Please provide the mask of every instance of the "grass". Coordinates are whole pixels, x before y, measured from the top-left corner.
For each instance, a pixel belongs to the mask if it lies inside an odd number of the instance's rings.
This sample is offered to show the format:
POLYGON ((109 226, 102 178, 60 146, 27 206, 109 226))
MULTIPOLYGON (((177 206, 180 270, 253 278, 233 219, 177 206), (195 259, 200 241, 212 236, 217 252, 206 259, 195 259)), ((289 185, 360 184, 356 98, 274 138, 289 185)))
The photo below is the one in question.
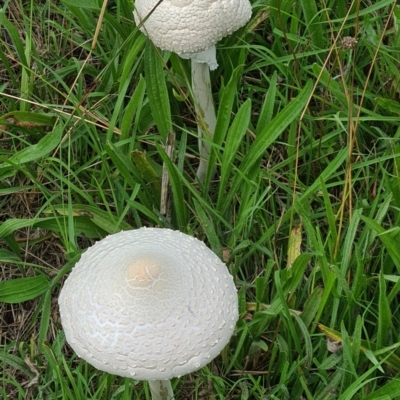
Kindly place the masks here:
POLYGON ((147 384, 100 373, 74 355, 66 344, 58 314, 57 297, 62 283, 82 252, 95 241, 118 230, 157 225, 181 230, 205 241, 227 264, 238 287, 240 317, 234 336, 222 355, 201 371, 172 381, 178 399, 386 399, 400 398, 400 139, 399 74, 400 56, 400 10, 393 1, 265 0, 253 1, 253 18, 238 32, 218 44, 218 69, 211 76, 217 111, 217 124, 211 157, 218 165, 215 179, 210 172, 204 185, 195 180, 198 159, 195 116, 190 90, 190 65, 178 56, 160 52, 134 27, 131 1, 5 1, 0 11, 0 198, 1 210, 0 241, 1 280, 0 287, 0 399, 150 399, 147 384), (164 163, 171 183, 167 212, 160 212, 161 179, 164 163), (170 160, 165 144, 171 131, 176 135, 170 160))

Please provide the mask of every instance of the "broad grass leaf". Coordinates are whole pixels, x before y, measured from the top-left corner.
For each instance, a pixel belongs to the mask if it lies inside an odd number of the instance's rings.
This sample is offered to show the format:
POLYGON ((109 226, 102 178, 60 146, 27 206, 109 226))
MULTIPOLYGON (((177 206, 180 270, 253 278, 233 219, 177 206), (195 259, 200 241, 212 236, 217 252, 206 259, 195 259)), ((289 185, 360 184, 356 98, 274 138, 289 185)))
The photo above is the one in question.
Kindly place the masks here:
MULTIPOLYGON (((362 211, 362 209, 358 209, 354 211, 354 212, 349 224, 345 238, 341 246, 341 261, 340 268, 342 276, 345 277, 346 274, 350 265, 350 262, 352 259, 353 248, 354 246, 356 234, 359 228, 360 219, 362 211)), ((339 289, 339 295, 341 292, 339 289)))
POLYGON ((68 207, 61 204, 52 206, 50 210, 64 216, 68 216, 71 208, 72 216, 85 216, 91 219, 92 222, 100 228, 110 234, 118 232, 121 230, 131 230, 132 226, 125 221, 121 221, 119 225, 117 224, 118 218, 111 214, 94 206, 87 205, 81 204, 73 204, 69 207, 68 207))
POLYGON ((363 400, 374 400, 399 399, 400 397, 400 379, 397 377, 391 380, 375 391, 369 395, 363 398, 363 400))
POLYGON ((144 56, 145 78, 148 98, 153 116, 158 129, 161 136, 164 141, 166 140, 168 133, 173 133, 170 103, 165 78, 162 58, 161 57, 158 51, 151 42, 147 39, 144 56))
POLYGON ((10 280, 0 283, 0 302, 12 304, 16 304, 25 301, 31 300, 39 296, 49 289, 49 282, 47 278, 42 275, 33 277, 19 278, 10 280))
MULTIPOLYGON (((102 238, 106 236, 107 232, 94 223, 90 217, 83 212, 82 215, 78 215, 74 216, 73 221, 74 231, 76 236, 81 236, 83 235, 87 238, 95 239, 102 238)), ((35 222, 34 227, 35 226, 57 233, 61 233, 65 232, 66 228, 66 219, 63 217, 55 217, 42 220, 35 222)))
POLYGON ((257 122, 256 129, 255 128, 256 135, 260 133, 264 130, 265 126, 271 122, 274 110, 277 86, 277 72, 275 71, 270 80, 268 91, 264 99, 257 122))
POLYGON ((400 115, 400 106, 398 102, 394 100, 378 97, 375 100, 378 105, 382 107, 382 109, 386 110, 393 113, 400 115))
POLYGON ((323 290, 321 287, 316 287, 311 294, 307 299, 303 307, 303 310, 300 316, 300 317, 303 321, 306 327, 309 327, 313 321, 315 317, 319 307, 321 301, 323 290))
POLYGON ((28 227, 30 227, 34 226, 37 222, 41 221, 45 221, 51 218, 23 219, 18 219, 10 218, 0 225, 0 238, 3 238, 14 233, 16 230, 28 227))
POLYGON ((17 263, 21 262, 21 261, 20 257, 10 251, 6 249, 0 249, 0 262, 5 263, 11 263, 9 264, 17 263))
MULTIPOLYGON (((11 68, 7 55, 3 53, 5 52, 0 51, 0 61, 2 64, 3 70, 8 72, 7 73, 10 80, 10 81, 14 87, 17 87, 19 83, 19 76, 18 72, 14 72, 13 68, 11 68)), ((0 85, 0 93, 3 93, 6 88, 8 87, 9 83, 5 83, 0 85)), ((14 102, 10 100, 10 109, 11 109, 15 108, 15 104, 11 104, 14 102)))
POLYGON ((9 35, 15 48, 15 50, 18 56, 18 61, 22 63, 23 66, 27 68, 29 67, 25 54, 25 46, 19 33, 17 29, 7 18, 5 13, 5 9, 1 8, 0 11, 0 28, 5 28, 9 35))
POLYGON ((55 149, 61 140, 63 129, 62 125, 57 125, 52 132, 46 134, 37 144, 31 145, 19 151, 14 154, 8 159, 2 159, 6 162, 0 165, 0 174, 1 176, 2 170, 7 169, 11 166, 18 166, 38 160, 47 155, 55 149))
MULTIPOLYGON (((122 117, 121 128, 121 140, 131 137, 132 133, 132 125, 136 115, 136 120, 137 120, 139 115, 142 108, 145 91, 146 86, 144 78, 141 75, 138 83, 133 94, 130 99, 125 109, 122 117)), ((135 120, 135 125, 137 125, 137 121, 135 120)))
MULTIPOLYGON (((142 34, 139 34, 135 36, 134 44, 129 50, 128 54, 124 57, 123 68, 121 76, 121 84, 130 78, 132 73, 133 67, 137 62, 138 55, 143 49, 145 45, 146 41, 146 36, 142 34)), ((144 78, 140 74, 140 80, 135 90, 135 92, 140 85, 140 81, 144 78)))
POLYGON ((51 126, 55 123, 55 118, 54 116, 41 113, 22 111, 15 111, 2 115, 0 118, 0 124, 29 128, 29 129, 42 127, 45 126, 51 126))
POLYGON ((211 146, 211 151, 209 156, 208 169, 205 184, 205 188, 208 188, 212 173, 213 173, 219 147, 221 147, 224 140, 231 120, 233 104, 237 94, 238 81, 243 67, 237 67, 233 72, 231 77, 228 83, 222 92, 218 108, 217 115, 216 124, 213 137, 212 139, 214 146, 211 146))
POLYGON ((213 142, 219 146, 221 146, 225 138, 226 134, 231 118, 233 105, 237 95, 237 87, 239 78, 242 71, 242 67, 237 67, 234 71, 228 83, 224 89, 221 95, 220 103, 218 109, 216 124, 215 130, 213 138, 213 142))
POLYGON ((320 22, 320 15, 318 11, 321 6, 317 5, 316 1, 312 0, 300 0, 300 4, 303 11, 305 22, 308 24, 306 34, 311 36, 311 40, 313 45, 318 49, 323 49, 325 40, 324 39, 324 35, 322 29, 322 25, 320 22))
POLYGON ((250 122, 251 106, 251 102, 250 99, 243 103, 234 119, 227 135, 221 163, 221 178, 220 178, 217 209, 221 208, 221 204, 224 200, 224 192, 233 167, 233 162, 236 156, 238 149, 241 145, 242 139, 246 132, 250 122))

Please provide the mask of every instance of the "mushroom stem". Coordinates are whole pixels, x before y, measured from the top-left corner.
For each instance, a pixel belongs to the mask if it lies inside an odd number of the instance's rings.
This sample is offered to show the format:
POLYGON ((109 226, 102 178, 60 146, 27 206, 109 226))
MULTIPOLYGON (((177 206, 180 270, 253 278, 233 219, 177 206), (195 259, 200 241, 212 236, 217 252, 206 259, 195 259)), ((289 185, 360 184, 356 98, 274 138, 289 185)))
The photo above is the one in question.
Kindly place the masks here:
POLYGON ((198 138, 200 158, 200 163, 197 172, 197 176, 200 181, 204 181, 207 172, 209 155, 210 153, 210 145, 209 143, 212 139, 214 133, 216 122, 216 116, 213 102, 209 69, 209 65, 205 62, 199 62, 193 59, 191 60, 192 75, 192 88, 195 104, 197 116, 198 130, 198 138))
POLYGON ((170 380, 150 380, 152 381, 148 381, 149 386, 152 397, 152 400, 175 400, 170 380))

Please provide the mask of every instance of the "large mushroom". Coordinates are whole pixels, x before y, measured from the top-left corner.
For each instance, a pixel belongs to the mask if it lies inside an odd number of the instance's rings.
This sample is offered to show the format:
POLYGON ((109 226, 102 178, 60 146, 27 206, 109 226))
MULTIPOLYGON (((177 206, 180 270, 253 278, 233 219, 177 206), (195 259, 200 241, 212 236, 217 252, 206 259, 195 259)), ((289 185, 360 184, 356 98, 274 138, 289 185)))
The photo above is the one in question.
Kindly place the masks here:
POLYGON ((200 180, 204 180, 207 169, 210 147, 209 143, 212 138, 216 123, 216 118, 212 96, 209 69, 213 70, 217 68, 216 52, 215 45, 219 40, 242 27, 251 17, 252 9, 249 0, 135 0, 134 18, 136 23, 155 45, 164 50, 174 52, 184 58, 191 58, 192 76, 192 90, 196 107, 200 156, 200 162, 197 175, 200 180))
POLYGON ((216 357, 227 344, 233 332, 238 316, 237 294, 232 277, 223 263, 204 243, 186 234, 162 228, 143 228, 135 230, 119 232, 99 241, 85 252, 68 277, 59 296, 59 305, 62 325, 68 342, 78 356, 102 371, 139 380, 148 380, 153 400, 174 400, 170 379, 198 370, 216 357))

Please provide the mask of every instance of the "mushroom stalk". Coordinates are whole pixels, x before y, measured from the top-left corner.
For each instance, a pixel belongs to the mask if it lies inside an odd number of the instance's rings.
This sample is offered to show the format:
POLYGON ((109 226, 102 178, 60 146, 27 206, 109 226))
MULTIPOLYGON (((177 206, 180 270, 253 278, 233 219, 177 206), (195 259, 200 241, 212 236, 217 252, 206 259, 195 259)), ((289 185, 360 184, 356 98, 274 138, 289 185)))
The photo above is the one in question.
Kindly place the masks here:
POLYGON ((209 155, 210 153, 210 142, 212 139, 214 133, 216 122, 216 116, 213 102, 209 69, 209 65, 205 62, 200 62, 192 59, 191 63, 192 73, 192 89, 195 102, 198 126, 198 141, 200 157, 200 162, 197 172, 197 176, 200 181, 204 181, 207 172, 209 155))
POLYGON ((171 383, 170 380, 150 380, 152 381, 148 381, 149 386, 152 397, 152 400, 175 400, 174 396, 171 383))

